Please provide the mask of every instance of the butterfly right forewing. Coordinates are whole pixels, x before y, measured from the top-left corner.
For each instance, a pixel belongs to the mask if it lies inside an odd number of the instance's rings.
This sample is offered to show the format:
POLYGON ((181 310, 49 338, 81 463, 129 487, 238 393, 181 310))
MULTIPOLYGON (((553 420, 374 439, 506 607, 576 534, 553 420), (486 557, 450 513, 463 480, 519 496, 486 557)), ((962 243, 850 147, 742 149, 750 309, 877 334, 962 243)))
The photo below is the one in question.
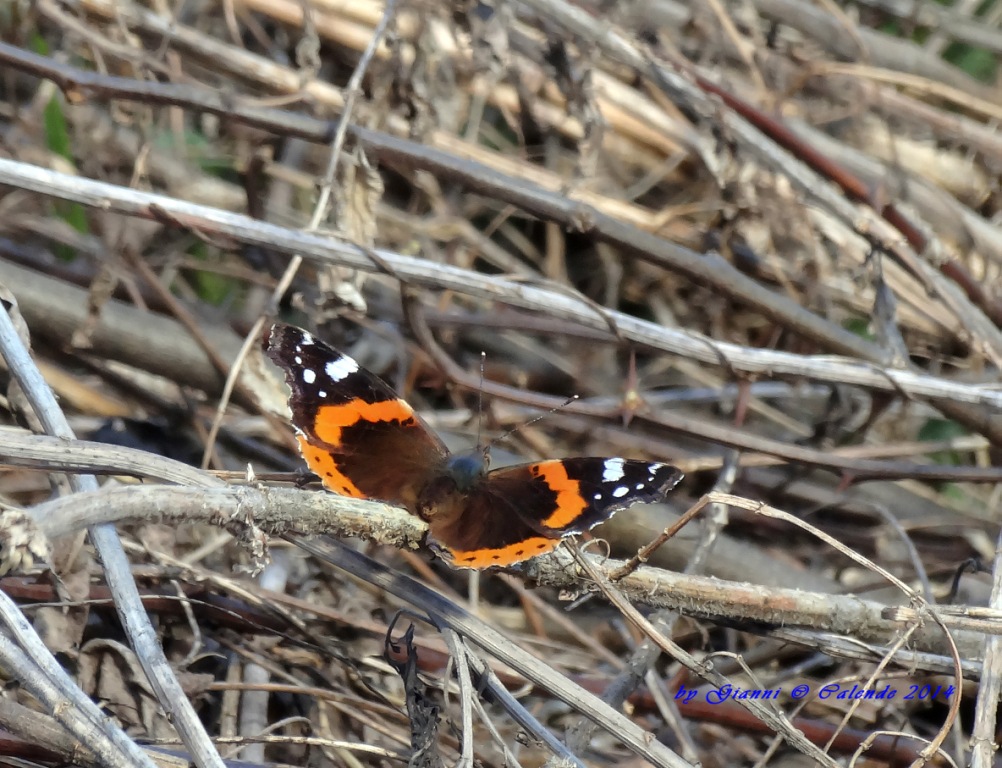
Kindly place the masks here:
POLYGON ((682 478, 682 471, 667 464, 626 459, 581 457, 537 462, 497 470, 488 474, 483 482, 469 494, 462 515, 457 518, 430 522, 430 535, 447 550, 454 566, 475 568, 510 565, 550 551, 555 548, 563 537, 591 529, 617 512, 637 503, 660 501, 682 478))

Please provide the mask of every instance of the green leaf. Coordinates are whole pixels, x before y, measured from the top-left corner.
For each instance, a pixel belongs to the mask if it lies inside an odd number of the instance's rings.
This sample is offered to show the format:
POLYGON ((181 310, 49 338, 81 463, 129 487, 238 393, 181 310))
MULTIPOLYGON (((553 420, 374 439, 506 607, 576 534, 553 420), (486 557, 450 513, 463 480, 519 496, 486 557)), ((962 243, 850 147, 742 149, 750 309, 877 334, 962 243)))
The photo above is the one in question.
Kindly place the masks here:
MULTIPOLYGON (((69 130, 63 109, 63 103, 60 95, 57 91, 50 98, 43 111, 43 123, 46 145, 51 152, 65 159, 71 164, 75 165, 69 130)), ((77 231, 86 234, 90 232, 87 214, 83 206, 77 203, 64 201, 54 201, 53 205, 58 215, 77 231)), ((35 32, 31 40, 32 47, 37 53, 48 54, 48 46, 43 38, 35 32)), ((74 250, 65 246, 57 246, 55 250, 58 256, 64 259, 72 259, 75 255, 74 250)))
MULTIPOLYGON (((967 435, 968 431, 960 424, 951 420, 934 418, 928 420, 919 430, 918 437, 920 441, 933 442, 938 442, 950 440, 967 435)), ((935 451, 930 454, 930 459, 938 464, 957 466, 967 463, 960 452, 950 450, 948 451, 935 451)))
POLYGON ((866 318, 858 317, 848 319, 843 322, 843 327, 847 330, 866 340, 874 341, 876 338, 869 326, 871 322, 866 318))
MULTIPOLYGON (((192 273, 191 283, 199 298, 214 306, 221 306, 239 287, 239 282, 232 278, 213 271, 197 270, 192 273)), ((207 263, 212 260, 208 248, 205 243, 199 242, 192 246, 187 252, 196 259, 207 263)))
POLYGON ((948 47, 943 55, 946 60, 959 68, 972 77, 983 82, 992 82, 995 78, 997 67, 997 60, 995 55, 984 49, 962 44, 955 44, 948 47))

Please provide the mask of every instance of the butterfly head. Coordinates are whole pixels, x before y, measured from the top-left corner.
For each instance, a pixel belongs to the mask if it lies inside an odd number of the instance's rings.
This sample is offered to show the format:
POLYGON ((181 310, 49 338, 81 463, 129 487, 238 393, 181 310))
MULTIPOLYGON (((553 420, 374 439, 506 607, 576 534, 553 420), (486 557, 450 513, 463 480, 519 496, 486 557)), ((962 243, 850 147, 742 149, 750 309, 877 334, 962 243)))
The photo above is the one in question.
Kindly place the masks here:
POLYGON ((485 448, 471 452, 453 455, 449 458, 447 466, 449 475, 455 483, 457 489, 462 493, 466 493, 473 489, 486 475, 489 465, 489 450, 485 448))

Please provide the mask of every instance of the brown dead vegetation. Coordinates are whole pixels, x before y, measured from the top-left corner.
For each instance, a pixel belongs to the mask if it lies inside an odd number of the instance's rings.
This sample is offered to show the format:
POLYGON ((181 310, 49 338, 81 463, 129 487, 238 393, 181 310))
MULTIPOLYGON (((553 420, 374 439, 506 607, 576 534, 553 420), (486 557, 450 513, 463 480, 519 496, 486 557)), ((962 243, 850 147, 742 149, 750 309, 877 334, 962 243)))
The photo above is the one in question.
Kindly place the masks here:
POLYGON ((990 80, 1002 45, 1002 5, 781 0, 609 3, 328 0, 14 0, 1 9, 0 332, 7 426, 0 428, 0 535, 9 575, 0 582, 0 665, 8 683, 0 703, 3 755, 93 765, 222 761, 311 765, 765 765, 790 760, 993 765, 1000 669, 999 450, 1002 445, 1002 235, 999 200, 1002 98, 990 80), (523 426, 494 450, 495 463, 573 455, 617 455, 673 462, 687 478, 664 504, 629 509, 569 549, 501 574, 453 571, 422 546, 423 524, 386 504, 348 501, 303 485, 280 378, 256 343, 274 317, 309 327, 390 381, 456 448, 523 426), (694 504, 688 525, 662 536, 694 504))

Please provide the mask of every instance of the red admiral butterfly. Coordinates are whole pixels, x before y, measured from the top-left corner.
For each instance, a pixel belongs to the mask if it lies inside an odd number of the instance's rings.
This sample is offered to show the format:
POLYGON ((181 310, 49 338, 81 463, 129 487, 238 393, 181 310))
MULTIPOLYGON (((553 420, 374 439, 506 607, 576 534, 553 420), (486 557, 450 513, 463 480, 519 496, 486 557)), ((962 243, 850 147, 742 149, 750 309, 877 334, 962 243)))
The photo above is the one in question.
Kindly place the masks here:
POLYGON ((484 450, 453 455, 407 404, 384 382, 351 359, 299 328, 275 323, 265 345, 267 355, 283 370, 292 392, 289 402, 300 448, 307 463, 329 490, 352 497, 378 499, 402 506, 428 523, 431 538, 454 567, 479 568, 510 565, 553 550, 564 536, 587 531, 633 503, 658 501, 682 479, 682 472, 670 465, 618 458, 573 458, 535 462, 487 472, 489 458, 484 450))

